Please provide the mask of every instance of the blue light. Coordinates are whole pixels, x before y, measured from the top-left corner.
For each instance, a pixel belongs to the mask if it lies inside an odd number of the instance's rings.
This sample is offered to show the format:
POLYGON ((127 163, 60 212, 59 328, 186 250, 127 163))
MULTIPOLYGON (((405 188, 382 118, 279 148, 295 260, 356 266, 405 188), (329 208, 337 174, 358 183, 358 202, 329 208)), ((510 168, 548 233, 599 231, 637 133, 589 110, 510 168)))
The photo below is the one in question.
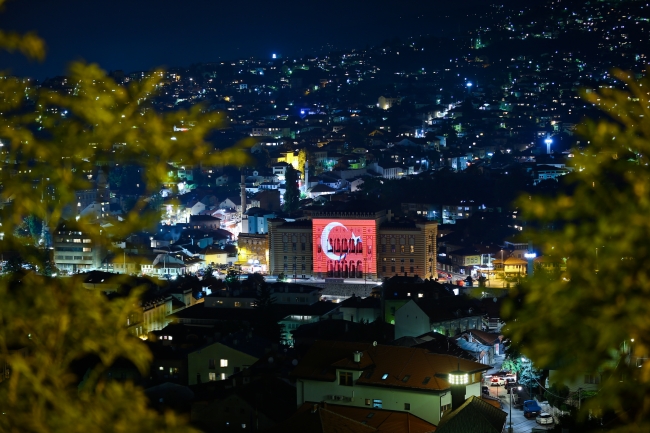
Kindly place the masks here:
POLYGON ((273 59, 276 59, 277 58, 277 54, 273 53, 272 56, 273 59))

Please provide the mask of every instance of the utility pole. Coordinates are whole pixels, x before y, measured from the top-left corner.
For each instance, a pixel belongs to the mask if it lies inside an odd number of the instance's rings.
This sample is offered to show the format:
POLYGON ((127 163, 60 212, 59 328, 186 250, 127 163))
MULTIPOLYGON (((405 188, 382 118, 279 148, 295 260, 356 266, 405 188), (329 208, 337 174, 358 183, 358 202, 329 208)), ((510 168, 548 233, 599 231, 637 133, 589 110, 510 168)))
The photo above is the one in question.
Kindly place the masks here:
POLYGON ((579 404, 578 408, 580 411, 581 405, 581 388, 578 389, 579 397, 579 404))

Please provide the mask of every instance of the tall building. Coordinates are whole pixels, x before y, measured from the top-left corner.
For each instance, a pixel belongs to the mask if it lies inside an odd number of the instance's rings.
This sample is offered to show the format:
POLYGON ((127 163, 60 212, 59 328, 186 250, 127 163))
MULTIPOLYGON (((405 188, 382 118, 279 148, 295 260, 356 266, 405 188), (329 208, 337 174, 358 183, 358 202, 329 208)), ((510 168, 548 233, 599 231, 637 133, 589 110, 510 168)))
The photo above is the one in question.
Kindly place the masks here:
POLYGON ((65 222, 58 226, 53 235, 54 259, 57 268, 73 273, 81 271, 86 271, 94 269, 101 269, 107 256, 107 250, 85 234, 81 229, 78 224, 65 222))
POLYGON ((281 219, 269 219, 269 274, 276 275, 283 273, 288 276, 295 275, 299 278, 314 277, 318 278, 375 279, 398 275, 436 278, 437 225, 436 221, 414 220, 395 221, 385 210, 340 210, 333 211, 313 211, 308 219, 289 222, 281 219))

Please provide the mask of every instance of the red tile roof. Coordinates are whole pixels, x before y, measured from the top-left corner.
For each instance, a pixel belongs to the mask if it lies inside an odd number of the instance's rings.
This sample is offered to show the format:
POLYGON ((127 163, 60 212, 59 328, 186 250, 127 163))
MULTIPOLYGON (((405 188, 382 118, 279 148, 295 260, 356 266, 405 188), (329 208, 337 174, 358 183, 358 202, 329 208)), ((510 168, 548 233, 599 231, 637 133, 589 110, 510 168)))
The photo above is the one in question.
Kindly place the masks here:
POLYGON ((371 386, 381 386, 436 391, 449 389, 449 384, 446 379, 447 374, 458 369, 470 373, 488 370, 490 366, 452 356, 431 353, 425 349, 408 347, 376 345, 335 341, 316 341, 291 374, 297 378, 325 381, 336 381, 336 369, 357 370, 363 371, 356 383, 371 386), (355 351, 362 352, 361 361, 357 364, 353 358, 355 351))

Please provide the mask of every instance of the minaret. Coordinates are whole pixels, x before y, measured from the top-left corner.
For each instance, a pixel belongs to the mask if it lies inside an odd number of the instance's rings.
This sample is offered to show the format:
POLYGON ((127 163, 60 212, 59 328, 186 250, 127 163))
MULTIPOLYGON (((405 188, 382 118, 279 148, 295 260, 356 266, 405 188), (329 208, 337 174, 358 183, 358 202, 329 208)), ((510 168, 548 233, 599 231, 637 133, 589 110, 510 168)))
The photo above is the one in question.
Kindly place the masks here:
POLYGON ((304 168, 304 186, 303 184, 304 189, 303 193, 307 194, 308 188, 308 180, 309 182, 308 175, 308 163, 309 162, 305 161, 304 168))
POLYGON ((242 169, 240 186, 241 190, 241 233, 247 233, 248 229, 247 224, 244 223, 246 211, 246 191, 245 174, 243 169, 242 169))

